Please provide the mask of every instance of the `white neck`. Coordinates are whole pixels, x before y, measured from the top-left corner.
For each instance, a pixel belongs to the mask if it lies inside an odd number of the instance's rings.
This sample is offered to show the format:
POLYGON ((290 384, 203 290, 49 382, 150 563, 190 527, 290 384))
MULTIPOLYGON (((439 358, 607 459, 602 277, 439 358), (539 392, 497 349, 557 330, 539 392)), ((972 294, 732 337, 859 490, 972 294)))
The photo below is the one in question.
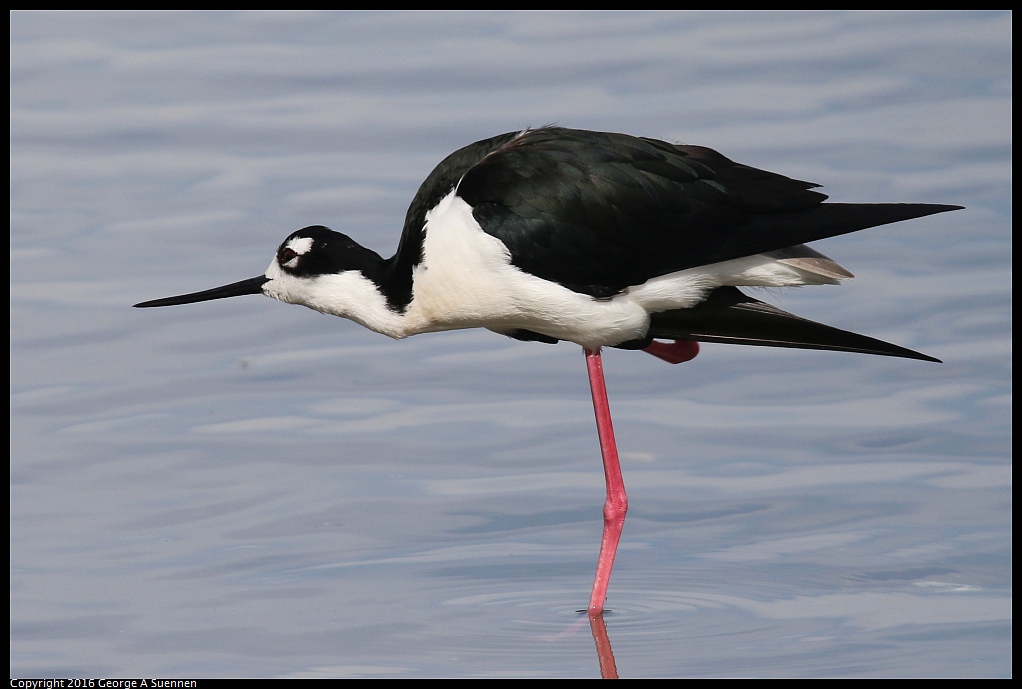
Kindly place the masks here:
POLYGON ((358 271, 354 271, 310 277, 296 277, 281 270, 275 259, 265 273, 270 280, 262 288, 266 295, 283 302, 301 305, 322 313, 350 319, 376 332, 398 339, 420 332, 411 324, 408 316, 389 307, 385 298, 375 283, 358 271))

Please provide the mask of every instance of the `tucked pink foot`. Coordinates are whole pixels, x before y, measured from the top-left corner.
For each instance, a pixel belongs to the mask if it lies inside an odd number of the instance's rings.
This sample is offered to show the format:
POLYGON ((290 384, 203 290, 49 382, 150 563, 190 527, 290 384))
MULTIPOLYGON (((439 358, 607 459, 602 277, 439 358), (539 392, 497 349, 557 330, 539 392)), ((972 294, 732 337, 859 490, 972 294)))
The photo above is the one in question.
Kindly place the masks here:
POLYGON ((672 364, 676 364, 686 362, 694 358, 699 352, 699 346, 698 342, 692 341, 676 340, 670 343, 654 341, 642 350, 648 353, 672 364))

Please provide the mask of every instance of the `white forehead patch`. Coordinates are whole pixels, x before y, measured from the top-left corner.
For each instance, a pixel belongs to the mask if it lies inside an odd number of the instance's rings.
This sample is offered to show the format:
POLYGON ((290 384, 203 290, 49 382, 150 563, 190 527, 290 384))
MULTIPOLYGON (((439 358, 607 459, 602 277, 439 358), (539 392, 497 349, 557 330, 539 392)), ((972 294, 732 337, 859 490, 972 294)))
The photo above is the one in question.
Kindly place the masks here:
POLYGON ((314 242, 312 238, 308 237, 298 237, 289 240, 284 247, 291 250, 296 254, 289 260, 284 262, 284 266, 291 268, 296 268, 300 257, 308 253, 311 249, 314 242))
POLYGON ((296 254, 301 255, 307 254, 312 248, 314 240, 309 237, 297 237, 288 241, 286 246, 295 252, 296 254))

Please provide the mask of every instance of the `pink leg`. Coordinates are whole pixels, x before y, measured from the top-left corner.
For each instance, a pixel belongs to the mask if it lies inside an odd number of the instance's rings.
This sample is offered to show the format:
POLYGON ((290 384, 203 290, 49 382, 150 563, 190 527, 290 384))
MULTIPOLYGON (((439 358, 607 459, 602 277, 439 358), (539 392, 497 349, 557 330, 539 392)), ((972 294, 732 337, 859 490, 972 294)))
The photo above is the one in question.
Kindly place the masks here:
POLYGON ((673 343, 667 343, 654 341, 642 350, 672 364, 682 363, 693 359, 699 352, 699 343, 694 341, 675 340, 673 343))
POLYGON ((612 424, 600 350, 585 349, 585 353, 606 479, 607 496, 604 508, 604 529, 597 569, 588 610, 590 614, 602 613, 614 561, 623 526, 628 505, 612 424))
POLYGON ((589 613, 589 618, 594 640, 596 645, 602 679, 618 679, 619 677, 613 653, 602 612, 598 613, 589 613))

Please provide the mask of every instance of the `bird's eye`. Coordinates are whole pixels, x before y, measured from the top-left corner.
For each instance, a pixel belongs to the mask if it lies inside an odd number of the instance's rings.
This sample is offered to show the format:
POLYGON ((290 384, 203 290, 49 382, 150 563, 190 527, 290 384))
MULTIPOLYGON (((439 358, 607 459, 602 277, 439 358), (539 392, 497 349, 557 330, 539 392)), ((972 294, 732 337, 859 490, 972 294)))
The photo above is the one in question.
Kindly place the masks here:
POLYGON ((297 257, 298 254, 292 249, 288 247, 281 250, 278 258, 278 262, 283 265, 289 262, 293 259, 297 257))

